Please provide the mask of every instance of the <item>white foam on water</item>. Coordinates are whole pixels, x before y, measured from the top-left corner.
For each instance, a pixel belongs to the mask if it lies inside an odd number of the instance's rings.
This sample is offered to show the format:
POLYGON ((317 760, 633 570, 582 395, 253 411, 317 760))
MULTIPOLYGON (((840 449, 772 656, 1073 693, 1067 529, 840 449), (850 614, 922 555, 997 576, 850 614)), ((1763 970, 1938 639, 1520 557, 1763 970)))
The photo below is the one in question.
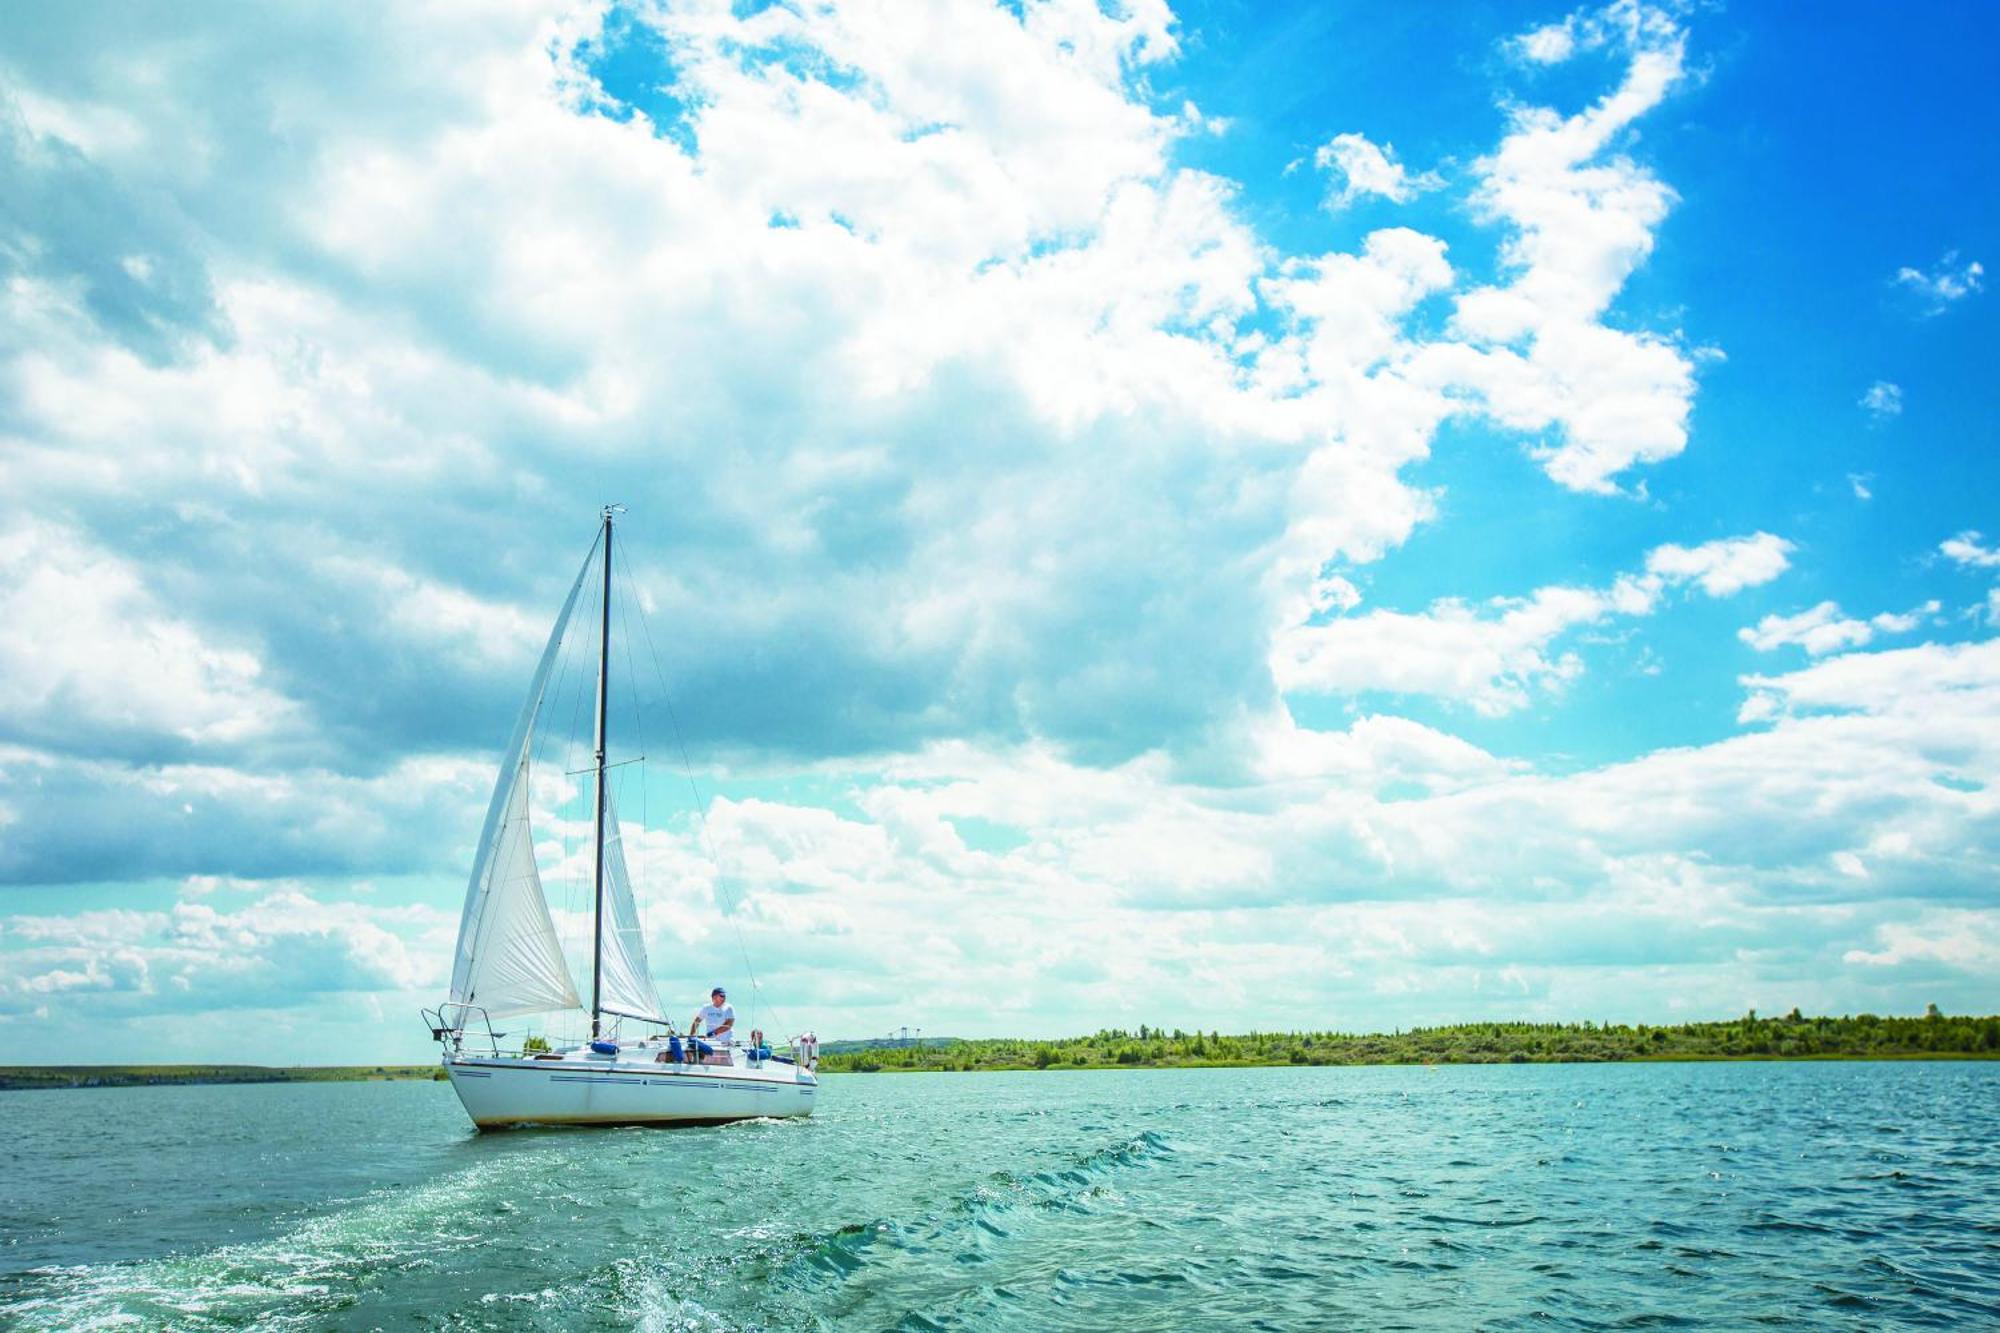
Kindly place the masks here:
POLYGON ((690 1298, 676 1294, 669 1289, 670 1279, 666 1274, 654 1273, 640 1279, 636 1287, 635 1328, 641 1333, 726 1333, 739 1327, 690 1298))
POLYGON ((479 1202, 538 1165, 526 1156, 483 1162, 448 1177, 404 1189, 382 1191, 344 1209, 319 1216, 271 1239, 147 1261, 35 1271, 21 1298, 0 1312, 14 1327, 69 1330, 168 1325, 177 1328, 239 1327, 253 1319, 261 1328, 310 1327, 324 1320, 331 1300, 362 1289, 368 1274, 391 1265, 405 1268, 430 1262, 429 1256, 468 1248, 483 1240, 471 1209, 487 1215, 493 1208, 479 1202))

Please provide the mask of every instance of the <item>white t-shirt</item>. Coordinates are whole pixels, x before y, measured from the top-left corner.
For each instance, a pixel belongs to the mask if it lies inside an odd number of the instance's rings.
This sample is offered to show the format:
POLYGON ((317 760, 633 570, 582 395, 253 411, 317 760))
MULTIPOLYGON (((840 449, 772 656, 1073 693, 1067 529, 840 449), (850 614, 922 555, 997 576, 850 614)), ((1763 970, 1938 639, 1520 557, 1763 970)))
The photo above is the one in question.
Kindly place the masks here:
MULTIPOLYGON (((703 1038, 713 1040, 712 1034, 725 1023, 733 1023, 734 1017, 733 1007, 726 1003, 719 1007, 711 1003, 703 1006, 697 1016, 701 1025, 703 1038)), ((722 1040, 731 1040, 735 1036, 733 1028, 722 1040)))

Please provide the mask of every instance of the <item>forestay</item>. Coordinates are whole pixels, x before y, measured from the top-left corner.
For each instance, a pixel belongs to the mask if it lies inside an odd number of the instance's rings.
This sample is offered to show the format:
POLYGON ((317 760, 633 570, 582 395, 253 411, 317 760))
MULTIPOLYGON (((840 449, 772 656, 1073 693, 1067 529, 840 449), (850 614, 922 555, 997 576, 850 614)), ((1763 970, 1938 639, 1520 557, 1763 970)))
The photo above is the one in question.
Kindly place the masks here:
POLYGON ((518 721, 490 803, 464 905, 451 988, 452 1002, 481 1007, 492 1017, 580 1008, 581 1004, 550 915, 536 865, 529 815, 529 754, 537 717, 566 628, 597 548, 594 544, 563 604, 537 668, 525 706, 518 721))

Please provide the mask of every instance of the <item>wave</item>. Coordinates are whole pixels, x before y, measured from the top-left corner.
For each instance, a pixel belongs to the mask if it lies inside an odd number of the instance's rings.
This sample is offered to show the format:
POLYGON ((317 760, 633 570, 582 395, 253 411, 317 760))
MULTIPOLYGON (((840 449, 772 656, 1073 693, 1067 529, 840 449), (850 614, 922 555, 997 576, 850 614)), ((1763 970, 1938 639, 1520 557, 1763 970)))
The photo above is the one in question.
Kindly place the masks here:
POLYGON ((389 1275, 435 1265, 436 1255, 477 1245, 482 1240, 481 1215, 492 1213, 491 1194, 535 1166, 531 1158, 515 1157, 485 1161, 444 1178, 409 1188, 379 1191, 351 1206, 313 1218, 271 1239, 143 1261, 31 1271, 2 1312, 13 1326, 29 1329, 71 1329, 134 1325, 183 1329, 238 1328, 250 1322, 269 1328, 312 1327, 355 1303, 389 1275))
POLYGON ((1017 1215, 1042 1215, 1092 1211, 1093 1200, 1116 1174, 1167 1159, 1174 1152, 1163 1134, 1149 1130, 1078 1154, 1059 1164, 1028 1172, 996 1171, 988 1174, 980 1184, 913 1219, 876 1218, 823 1231, 796 1234, 763 1256, 773 1271, 772 1282, 782 1288, 811 1289, 852 1278, 885 1253, 932 1255, 945 1251, 960 1262, 976 1262, 977 1251, 987 1244, 1008 1239, 1018 1228, 1017 1215))

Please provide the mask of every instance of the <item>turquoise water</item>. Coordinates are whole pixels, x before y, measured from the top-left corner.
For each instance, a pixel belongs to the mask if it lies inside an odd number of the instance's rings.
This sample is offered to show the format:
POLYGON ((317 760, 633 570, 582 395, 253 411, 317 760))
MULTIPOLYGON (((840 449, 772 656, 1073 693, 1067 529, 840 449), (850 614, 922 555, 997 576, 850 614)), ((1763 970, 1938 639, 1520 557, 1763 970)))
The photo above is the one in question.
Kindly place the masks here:
POLYGON ((444 1084, 206 1087, 0 1094, 0 1324, 68 1328, 121 1322, 180 1328, 1021 1328, 1627 1327, 1677 1323, 1867 1328, 2000 1322, 2000 1064, 1890 1063, 1498 1067, 829 1076, 815 1119, 679 1131, 581 1130, 475 1135, 444 1084))

